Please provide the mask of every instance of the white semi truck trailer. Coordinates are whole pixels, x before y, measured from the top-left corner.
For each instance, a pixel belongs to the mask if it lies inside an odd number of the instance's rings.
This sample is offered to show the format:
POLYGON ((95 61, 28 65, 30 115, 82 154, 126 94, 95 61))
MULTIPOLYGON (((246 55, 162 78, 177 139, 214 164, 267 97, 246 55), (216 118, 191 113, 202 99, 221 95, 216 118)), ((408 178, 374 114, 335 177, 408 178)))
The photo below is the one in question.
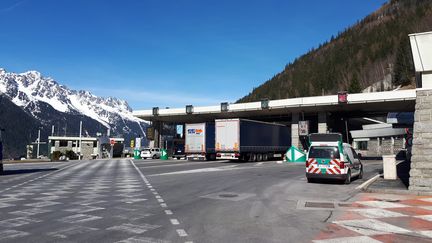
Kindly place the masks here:
POLYGON ((188 160, 216 160, 215 145, 215 126, 214 122, 208 122, 204 123, 185 124, 185 153, 188 160))

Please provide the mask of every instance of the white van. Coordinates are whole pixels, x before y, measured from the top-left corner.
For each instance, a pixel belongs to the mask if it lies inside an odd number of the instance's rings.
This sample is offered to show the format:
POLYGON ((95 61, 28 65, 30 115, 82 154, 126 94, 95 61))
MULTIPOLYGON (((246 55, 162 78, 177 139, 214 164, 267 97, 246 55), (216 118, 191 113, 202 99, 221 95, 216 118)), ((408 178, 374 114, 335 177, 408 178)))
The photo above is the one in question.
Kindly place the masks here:
POLYGON ((306 177, 309 183, 316 179, 337 179, 342 180, 347 184, 351 183, 352 177, 356 177, 360 179, 363 177, 363 166, 357 153, 349 144, 343 143, 341 134, 332 133, 328 134, 315 134, 310 134, 309 139, 310 147, 307 155, 306 168, 306 177))

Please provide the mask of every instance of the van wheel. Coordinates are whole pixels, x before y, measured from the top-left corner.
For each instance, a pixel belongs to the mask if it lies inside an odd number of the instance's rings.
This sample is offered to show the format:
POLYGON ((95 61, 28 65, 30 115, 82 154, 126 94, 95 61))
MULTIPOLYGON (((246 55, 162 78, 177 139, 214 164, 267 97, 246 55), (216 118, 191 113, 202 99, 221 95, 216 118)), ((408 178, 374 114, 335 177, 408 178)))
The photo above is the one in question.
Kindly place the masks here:
POLYGON ((156 155, 154 155, 153 154, 152 159, 156 159, 156 155))
POLYGON ((360 174, 359 172, 358 179, 362 179, 363 177, 363 165, 361 165, 360 174))
POLYGON ((351 182, 351 171, 349 170, 348 169, 347 176, 344 183, 346 184, 350 184, 351 182))

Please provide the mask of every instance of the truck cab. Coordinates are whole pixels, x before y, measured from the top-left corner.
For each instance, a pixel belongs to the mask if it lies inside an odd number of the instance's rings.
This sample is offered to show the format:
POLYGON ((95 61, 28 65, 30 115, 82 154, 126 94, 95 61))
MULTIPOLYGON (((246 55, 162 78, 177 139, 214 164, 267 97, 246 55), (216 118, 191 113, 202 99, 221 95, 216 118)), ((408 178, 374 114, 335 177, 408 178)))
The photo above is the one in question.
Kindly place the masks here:
POLYGON ((316 179, 334 179, 343 180, 346 184, 350 183, 353 177, 357 177, 361 179, 363 175, 363 166, 357 153, 349 144, 343 143, 341 134, 333 133, 327 134, 310 134, 309 139, 310 147, 307 155, 306 168, 306 177, 309 183, 316 179))

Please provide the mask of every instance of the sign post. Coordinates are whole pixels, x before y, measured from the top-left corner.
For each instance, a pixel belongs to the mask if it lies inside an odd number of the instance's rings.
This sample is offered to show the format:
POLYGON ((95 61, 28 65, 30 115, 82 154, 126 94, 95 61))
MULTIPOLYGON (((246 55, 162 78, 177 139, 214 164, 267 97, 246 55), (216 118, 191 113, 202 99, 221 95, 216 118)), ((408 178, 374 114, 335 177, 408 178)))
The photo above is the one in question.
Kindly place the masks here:
POLYGON ((309 135, 309 121, 299 121, 299 136, 305 136, 309 135))

